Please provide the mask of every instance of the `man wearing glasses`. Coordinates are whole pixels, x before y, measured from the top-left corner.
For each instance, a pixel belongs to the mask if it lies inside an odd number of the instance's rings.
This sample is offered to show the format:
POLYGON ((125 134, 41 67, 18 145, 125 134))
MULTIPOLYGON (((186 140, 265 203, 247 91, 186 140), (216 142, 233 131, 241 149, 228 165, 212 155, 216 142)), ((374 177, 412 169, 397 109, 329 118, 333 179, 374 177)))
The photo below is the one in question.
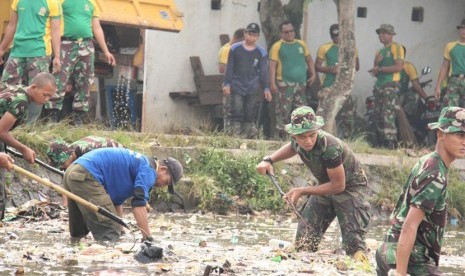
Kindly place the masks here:
POLYGON ((313 60, 305 42, 295 38, 295 31, 294 27, 288 20, 280 24, 280 31, 281 39, 273 45, 270 51, 270 89, 273 94, 278 96, 275 99, 276 121, 276 126, 278 133, 281 138, 286 137, 284 127, 288 122, 292 110, 298 107, 306 105, 307 100, 306 93, 306 84, 312 85, 316 77, 313 60), (310 77, 307 81, 307 69, 310 73, 310 77))
MULTIPOLYGON (((88 201, 105 208, 111 212, 123 217, 122 205, 126 199, 132 197, 131 202, 132 210, 138 226, 142 231, 143 241, 152 239, 148 223, 146 204, 149 199, 149 194, 152 188, 167 186, 170 193, 174 195, 174 184, 180 180, 183 174, 183 168, 179 161, 171 157, 161 161, 124 148, 102 148, 91 151, 80 157, 67 168, 63 181, 65 189, 88 201)), ((94 239, 104 241, 115 241, 120 237, 121 233, 120 225, 112 220, 96 214, 72 200, 68 201, 70 234, 72 238, 81 238, 92 232, 94 239)))
POLYGON ((370 217, 369 204, 365 198, 367 186, 367 179, 359 161, 349 147, 339 139, 320 129, 324 124, 323 118, 316 115, 312 107, 302 106, 293 111, 291 115, 291 123, 286 125, 285 129, 291 136, 291 141, 269 156, 265 157, 257 166, 257 171, 262 174, 274 174, 273 163, 291 158, 297 153, 319 183, 315 185, 292 188, 283 198, 288 202, 295 204, 301 196, 308 196, 307 201, 301 213, 305 220, 299 222, 296 237, 296 248, 300 250, 307 250, 311 252, 316 252, 323 235, 333 220, 337 216, 342 236, 342 243, 347 255, 352 256, 357 260, 366 260, 365 253, 366 249, 365 238, 370 217))

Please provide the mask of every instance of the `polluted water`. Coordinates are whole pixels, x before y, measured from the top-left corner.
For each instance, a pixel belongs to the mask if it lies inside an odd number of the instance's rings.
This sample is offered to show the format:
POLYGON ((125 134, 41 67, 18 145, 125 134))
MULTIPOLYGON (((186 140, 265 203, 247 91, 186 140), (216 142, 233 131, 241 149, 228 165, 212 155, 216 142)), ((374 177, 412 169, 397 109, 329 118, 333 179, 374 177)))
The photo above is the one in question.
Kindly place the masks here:
MULTIPOLYGON (((149 224, 154 240, 152 244, 160 253, 159 257, 140 262, 134 256, 145 245, 141 241, 141 234, 137 229, 127 231, 117 243, 97 243, 90 235, 78 241, 70 241, 66 210, 61 210, 60 215, 55 219, 42 218, 37 220, 31 215, 4 220, 0 229, 0 275, 93 275, 292 275, 375 275, 375 267, 374 252, 387 228, 385 224, 372 224, 367 236, 368 254, 368 263, 357 262, 341 253, 341 246, 338 222, 332 223, 323 239, 318 252, 296 252, 292 246, 298 221, 285 216, 275 216, 269 213, 258 213, 252 216, 220 216, 209 213, 205 214, 197 213, 149 213, 149 224)), ((465 248, 464 242, 465 234, 464 229, 459 226, 447 228, 440 266, 445 275, 462 275, 465 268, 464 256, 465 248)), ((126 209, 124 219, 130 223, 136 224, 132 214, 126 209)))

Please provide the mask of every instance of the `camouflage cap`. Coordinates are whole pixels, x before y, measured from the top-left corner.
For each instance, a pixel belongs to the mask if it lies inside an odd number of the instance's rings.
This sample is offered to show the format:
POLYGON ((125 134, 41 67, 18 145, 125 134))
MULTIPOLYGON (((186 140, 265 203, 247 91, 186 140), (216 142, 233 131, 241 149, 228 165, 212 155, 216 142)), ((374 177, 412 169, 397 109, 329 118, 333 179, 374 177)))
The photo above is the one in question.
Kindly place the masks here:
POLYGON ((291 115, 291 123, 285 126, 286 131, 290 134, 301 134, 310 131, 317 130, 324 126, 324 120, 321 116, 317 116, 312 108, 307 106, 303 106, 294 110, 291 115))
POLYGON ((50 145, 46 152, 46 153, 49 158, 49 164, 54 167, 60 169, 63 165, 65 161, 69 158, 73 151, 73 148, 68 143, 63 140, 59 139, 55 139, 50 145))
POLYGON ((390 34, 395 35, 396 35, 395 30, 394 32, 394 27, 392 25, 388 24, 381 24, 379 28, 375 30, 378 35, 381 31, 383 31, 390 34))
POLYGON ((180 162, 176 159, 172 157, 168 157, 167 159, 163 160, 165 164, 168 168, 170 172, 172 179, 172 184, 168 186, 168 190, 171 194, 175 194, 174 185, 182 178, 183 174, 183 168, 180 162))
POLYGON ((431 123, 427 125, 431 130, 435 129, 439 129, 443 132, 446 133, 465 132, 465 109, 460 107, 446 107, 442 109, 442 110, 437 122, 431 123))

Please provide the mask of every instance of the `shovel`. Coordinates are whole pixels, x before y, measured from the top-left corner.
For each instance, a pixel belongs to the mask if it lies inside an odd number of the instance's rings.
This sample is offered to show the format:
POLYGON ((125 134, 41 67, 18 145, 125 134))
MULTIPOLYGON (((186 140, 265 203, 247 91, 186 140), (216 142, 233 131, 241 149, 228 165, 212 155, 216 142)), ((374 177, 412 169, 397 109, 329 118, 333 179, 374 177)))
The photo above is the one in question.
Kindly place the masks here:
POLYGON ((98 213, 116 222, 126 228, 130 229, 127 223, 126 223, 120 218, 109 211, 103 208, 85 200, 82 198, 49 181, 34 174, 16 165, 12 165, 11 169, 44 185, 50 188, 63 195, 64 195, 78 203, 95 213, 98 213))
MULTIPOLYGON (((40 159, 35 159, 36 164, 37 163, 48 170, 60 175, 61 176, 63 177, 64 176, 64 172, 56 168, 49 165, 43 161, 39 160, 40 159)), ((6 148, 6 152, 11 153, 13 156, 21 158, 24 158, 22 154, 14 150, 7 147, 6 148)))

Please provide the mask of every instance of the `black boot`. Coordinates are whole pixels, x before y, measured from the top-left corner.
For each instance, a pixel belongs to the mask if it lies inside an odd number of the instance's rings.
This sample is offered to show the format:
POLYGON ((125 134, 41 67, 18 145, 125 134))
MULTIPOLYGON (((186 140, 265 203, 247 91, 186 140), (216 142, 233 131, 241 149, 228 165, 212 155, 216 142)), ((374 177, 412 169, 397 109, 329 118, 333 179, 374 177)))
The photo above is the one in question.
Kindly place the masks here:
POLYGON ((81 126, 83 125, 86 113, 87 112, 81 111, 73 111, 73 122, 74 126, 81 126))

